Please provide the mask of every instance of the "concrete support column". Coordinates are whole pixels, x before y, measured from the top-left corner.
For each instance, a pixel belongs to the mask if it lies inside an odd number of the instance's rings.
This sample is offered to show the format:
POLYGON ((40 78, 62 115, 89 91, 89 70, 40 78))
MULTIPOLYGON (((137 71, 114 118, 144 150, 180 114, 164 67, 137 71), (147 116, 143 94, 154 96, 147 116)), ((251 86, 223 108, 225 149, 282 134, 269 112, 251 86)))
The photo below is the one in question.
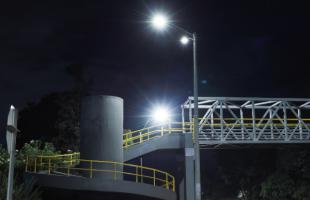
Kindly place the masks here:
POLYGON ((90 160, 92 161, 81 161, 81 166, 89 169, 84 172, 92 178, 111 179, 117 180, 122 179, 122 174, 116 171, 122 171, 123 168, 122 164, 114 163, 108 162, 110 163, 98 162, 99 161, 106 161, 123 162, 123 151, 122 147, 123 143, 123 99, 113 96, 100 95, 98 96, 88 96, 83 99, 81 109, 81 131, 80 150, 82 159, 90 160), (99 170, 108 170, 106 171, 97 171, 99 170))
POLYGON ((194 165, 194 149, 192 140, 192 136, 191 134, 187 134, 186 136, 185 134, 185 147, 184 151, 185 157, 185 194, 186 200, 191 200, 195 199, 195 190, 194 186, 195 184, 194 177, 195 179, 194 170, 195 170, 194 165))

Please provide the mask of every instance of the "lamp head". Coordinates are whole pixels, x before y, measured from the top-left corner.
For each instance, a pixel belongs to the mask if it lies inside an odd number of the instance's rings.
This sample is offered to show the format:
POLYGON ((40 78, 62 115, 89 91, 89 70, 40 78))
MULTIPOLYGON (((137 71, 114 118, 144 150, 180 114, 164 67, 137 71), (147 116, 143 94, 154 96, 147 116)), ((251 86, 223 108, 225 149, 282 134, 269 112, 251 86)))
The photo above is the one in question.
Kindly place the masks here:
POLYGON ((181 44, 185 45, 189 42, 189 38, 185 36, 182 36, 180 40, 181 44))
POLYGON ((154 14, 151 20, 151 23, 154 28, 161 31, 162 30, 164 30, 169 24, 169 22, 168 17, 161 13, 158 13, 154 14))
POLYGON ((152 114, 152 119, 153 117, 154 122, 161 123, 169 122, 170 120, 171 115, 169 111, 166 107, 159 107, 155 108, 152 114))

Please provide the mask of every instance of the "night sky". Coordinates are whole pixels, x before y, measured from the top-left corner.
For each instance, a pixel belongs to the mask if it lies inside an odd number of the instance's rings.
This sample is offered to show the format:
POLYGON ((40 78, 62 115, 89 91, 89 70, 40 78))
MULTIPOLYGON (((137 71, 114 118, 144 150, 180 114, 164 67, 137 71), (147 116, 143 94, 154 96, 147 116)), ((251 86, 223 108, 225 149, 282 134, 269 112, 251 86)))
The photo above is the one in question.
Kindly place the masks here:
POLYGON ((74 81, 65 71, 65 67, 71 64, 79 64, 85 66, 85 76, 92 82, 90 94, 108 94, 122 97, 125 101, 125 128, 137 128, 147 120, 140 115, 144 115, 153 104, 168 104, 178 112, 178 108, 192 92, 192 50, 190 46, 185 47, 178 43, 182 32, 172 28, 159 34, 146 22, 154 11, 161 11, 168 14, 173 23, 198 34, 199 96, 245 96, 268 97, 309 97, 310 80, 307 71, 309 64, 309 11, 305 1, 287 1, 259 0, 246 1, 216 0, 190 1, 186 0, 170 1, 149 1, 145 0, 131 1, 74 0, 59 1, 51 0, 39 1, 29 0, 27 1, 11 1, 1 2, 0 9, 0 70, 0 121, 1 135, 4 136, 7 113, 11 103, 21 109, 29 102, 36 102, 47 93, 68 90, 73 86, 74 81))

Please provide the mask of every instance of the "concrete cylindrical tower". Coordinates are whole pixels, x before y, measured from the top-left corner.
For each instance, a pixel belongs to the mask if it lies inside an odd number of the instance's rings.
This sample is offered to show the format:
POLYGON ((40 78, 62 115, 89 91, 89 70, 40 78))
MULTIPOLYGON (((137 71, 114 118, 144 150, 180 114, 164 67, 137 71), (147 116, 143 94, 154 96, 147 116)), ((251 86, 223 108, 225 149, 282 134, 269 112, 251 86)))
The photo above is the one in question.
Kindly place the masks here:
MULTIPOLYGON (((123 143, 123 98, 112 96, 101 95, 99 96, 89 96, 84 98, 82 102, 81 111, 80 130, 81 134, 80 147, 81 159, 96 160, 110 161, 123 162, 123 151, 122 147, 123 143)), ((93 172, 93 178, 116 179, 114 178, 121 179, 121 174, 104 172, 93 172)), ((107 164, 98 164, 94 163, 92 168, 96 169, 115 170, 115 166, 107 164)), ((81 162, 81 166, 86 167, 90 167, 89 163, 85 163, 81 162)), ((117 166, 117 170, 122 170, 123 167, 117 166)))

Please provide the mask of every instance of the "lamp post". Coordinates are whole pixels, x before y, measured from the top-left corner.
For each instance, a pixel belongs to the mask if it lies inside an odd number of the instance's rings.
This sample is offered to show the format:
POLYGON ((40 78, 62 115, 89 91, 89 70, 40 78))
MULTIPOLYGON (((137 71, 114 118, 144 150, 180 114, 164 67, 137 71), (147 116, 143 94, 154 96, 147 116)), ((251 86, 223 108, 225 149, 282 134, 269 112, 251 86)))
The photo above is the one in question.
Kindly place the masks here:
POLYGON ((18 111, 17 110, 12 104, 8 115, 7 126, 7 131, 6 135, 7 145, 8 152, 10 156, 9 163, 9 173, 8 177, 7 194, 7 200, 12 200, 13 192, 13 181, 14 175, 15 155, 15 151, 16 135, 18 131, 17 126, 18 111))
MULTIPOLYGON (((190 40, 192 41, 193 49, 193 82, 194 104, 194 116, 193 114, 194 122, 194 139, 193 143, 194 149, 195 167, 194 165, 195 171, 195 199, 197 200, 201 200, 201 190, 200 169, 200 154, 199 141, 198 137, 199 135, 198 114, 198 79, 197 60, 196 33, 191 33, 180 27, 174 26, 177 28, 181 30, 186 33, 187 36, 185 36, 181 37, 180 42, 184 45, 186 45, 190 40)), ((158 14, 154 15, 151 21, 152 25, 157 29, 161 31, 168 27, 169 25, 169 21, 167 17, 166 17, 162 14, 158 14)))
POLYGON ((192 34, 193 48, 193 71, 194 99, 194 135, 195 139, 194 140, 195 144, 194 142, 195 168, 195 194, 196 200, 200 200, 201 198, 201 190, 200 171, 200 158, 199 137, 198 115, 198 72, 197 68, 196 41, 196 34, 194 33, 192 34))

